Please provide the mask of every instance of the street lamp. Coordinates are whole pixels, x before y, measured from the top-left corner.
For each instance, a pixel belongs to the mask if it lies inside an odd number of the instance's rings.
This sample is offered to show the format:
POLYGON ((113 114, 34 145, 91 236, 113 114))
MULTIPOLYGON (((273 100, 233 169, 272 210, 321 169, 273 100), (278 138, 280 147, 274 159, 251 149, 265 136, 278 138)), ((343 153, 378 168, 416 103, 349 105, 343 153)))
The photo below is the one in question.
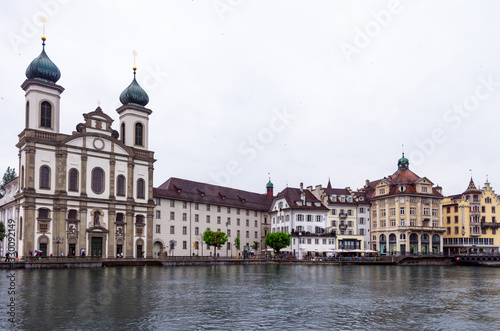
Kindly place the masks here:
POLYGON ((58 236, 54 238, 53 239, 53 243, 57 245, 57 256, 59 256, 59 244, 63 244, 64 242, 64 238, 62 238, 58 236))
MULTIPOLYGON (((228 227, 229 223, 227 220, 225 224, 226 226, 226 236, 228 233, 228 227)), ((229 247, 227 243, 226 244, 226 259, 228 256, 228 251, 229 247)), ((229 243, 229 238, 228 241, 229 243)))

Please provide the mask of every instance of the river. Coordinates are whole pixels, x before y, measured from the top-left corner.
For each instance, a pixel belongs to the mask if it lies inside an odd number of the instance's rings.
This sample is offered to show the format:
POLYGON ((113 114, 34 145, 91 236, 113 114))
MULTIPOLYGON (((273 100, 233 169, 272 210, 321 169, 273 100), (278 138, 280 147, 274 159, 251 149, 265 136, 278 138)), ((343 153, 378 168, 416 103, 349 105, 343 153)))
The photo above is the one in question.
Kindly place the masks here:
POLYGON ((230 266, 170 267, 141 267, 3 271, 0 283, 2 313, 0 329, 52 330, 56 329, 99 330, 130 329, 153 330, 277 330, 289 329, 378 330, 453 330, 500 329, 500 268, 449 266, 378 266, 236 265, 230 266), (11 301, 15 303, 15 320, 9 319, 11 301))

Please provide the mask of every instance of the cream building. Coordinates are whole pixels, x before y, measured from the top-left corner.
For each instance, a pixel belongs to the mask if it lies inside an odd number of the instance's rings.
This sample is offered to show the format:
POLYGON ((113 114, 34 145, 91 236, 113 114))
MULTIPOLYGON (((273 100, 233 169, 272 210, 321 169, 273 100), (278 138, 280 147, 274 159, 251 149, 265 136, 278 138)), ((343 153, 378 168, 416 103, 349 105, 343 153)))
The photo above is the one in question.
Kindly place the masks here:
POLYGON ((433 183, 425 177, 419 177, 409 169, 409 161, 404 155, 398 162, 398 169, 393 175, 374 181, 367 181, 365 187, 360 190, 366 194, 367 199, 371 204, 371 224, 372 248, 382 255, 415 254, 443 254, 443 235, 445 231, 442 222, 442 202, 443 198, 440 187, 433 187, 433 183))
POLYGON ((153 173, 154 153, 148 150, 148 120, 151 110, 145 107, 149 100, 146 93, 135 80, 135 66, 133 82, 120 94, 121 107, 116 110, 120 116, 119 133, 112 128, 113 121, 100 107, 83 115, 83 122, 75 126, 77 130, 69 134, 60 133, 59 126, 65 112, 60 107, 60 98, 65 88, 56 84, 60 77, 60 71, 45 53, 45 37, 41 54, 33 60, 26 71, 27 78, 21 86, 25 92, 25 127, 19 135, 19 190, 15 197, 16 211, 12 213, 16 223, 17 250, 23 257, 39 249, 43 255, 70 254, 81 254, 114 257, 121 252, 126 257, 152 256, 153 194, 153 173))
POLYGON ((234 246, 235 237, 240 237, 240 252, 246 248, 258 255, 264 246, 264 238, 263 231, 270 222, 268 213, 273 197, 272 186, 267 185, 267 194, 261 194, 177 178, 171 178, 154 190, 155 206, 153 240, 154 244, 153 257, 166 253, 171 256, 212 256, 213 248, 206 245, 203 241, 203 234, 205 230, 220 231, 228 234, 228 241, 225 246, 217 250, 220 257, 229 257, 238 255, 239 251, 234 246), (259 243, 258 252, 251 248, 255 240, 259 243))

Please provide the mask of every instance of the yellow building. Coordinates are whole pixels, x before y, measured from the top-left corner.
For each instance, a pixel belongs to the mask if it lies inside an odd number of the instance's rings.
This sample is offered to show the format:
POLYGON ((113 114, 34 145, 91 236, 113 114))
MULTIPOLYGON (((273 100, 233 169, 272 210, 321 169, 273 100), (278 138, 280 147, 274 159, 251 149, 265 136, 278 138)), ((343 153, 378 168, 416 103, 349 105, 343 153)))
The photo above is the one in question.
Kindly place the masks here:
POLYGON ((497 233, 500 224, 496 218, 496 211, 500 206, 500 200, 491 187, 488 181, 482 189, 477 189, 471 177, 471 179, 466 191, 461 194, 446 197, 443 202, 443 224, 446 229, 444 236, 444 252, 449 255, 464 254, 471 254, 498 253, 500 245, 500 239, 497 233))

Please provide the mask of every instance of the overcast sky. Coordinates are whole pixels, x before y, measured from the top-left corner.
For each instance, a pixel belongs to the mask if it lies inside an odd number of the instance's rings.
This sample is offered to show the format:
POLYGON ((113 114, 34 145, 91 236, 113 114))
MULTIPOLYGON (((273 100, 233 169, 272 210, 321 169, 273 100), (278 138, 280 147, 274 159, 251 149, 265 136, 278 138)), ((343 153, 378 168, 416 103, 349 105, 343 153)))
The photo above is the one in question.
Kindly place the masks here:
POLYGON ((0 110, 3 117, 0 162, 1 173, 9 166, 18 168, 17 135, 24 129, 24 92, 21 88, 27 66, 41 51, 39 16, 46 15, 46 53, 61 71, 60 85, 65 88, 61 101, 61 133, 71 133, 83 119, 82 114, 93 111, 100 99, 102 110, 115 119, 114 128, 118 130, 119 95, 132 81, 133 50, 137 51, 138 82, 149 94, 151 108, 149 146, 156 156, 154 183, 157 187, 172 176, 263 193, 270 173, 276 193, 288 186, 327 184, 329 176, 335 187, 361 188, 366 179, 375 180, 396 172, 403 145, 412 171, 443 187, 445 194, 461 193, 467 188, 471 169, 476 185, 483 185, 487 175, 494 189, 500 190, 499 116, 500 108, 500 1, 273 1, 265 0, 155 1, 2 1, 0 45, 1 49, 0 110))

